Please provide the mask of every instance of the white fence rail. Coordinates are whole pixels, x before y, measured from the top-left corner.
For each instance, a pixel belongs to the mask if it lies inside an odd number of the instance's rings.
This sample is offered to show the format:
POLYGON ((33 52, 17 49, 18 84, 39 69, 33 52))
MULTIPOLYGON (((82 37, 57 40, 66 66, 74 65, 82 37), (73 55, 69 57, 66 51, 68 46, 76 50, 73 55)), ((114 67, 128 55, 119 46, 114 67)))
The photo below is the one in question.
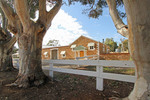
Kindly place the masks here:
POLYGON ((96 89, 101 90, 103 90, 103 79, 109 79, 121 81, 130 82, 134 83, 136 79, 136 76, 130 75, 124 75, 120 74, 108 73, 103 72, 103 66, 111 66, 115 67, 130 68, 135 68, 135 66, 133 62, 131 61, 116 61, 112 60, 114 61, 102 60, 44 60, 44 62, 48 62, 50 65, 50 67, 48 68, 43 68, 49 70, 49 74, 53 79, 53 73, 54 71, 58 72, 74 74, 81 75, 90 76, 92 77, 96 77, 96 89), (78 70, 72 69, 58 68, 54 68, 53 65, 55 64, 63 64, 67 65, 65 64, 74 65, 92 65, 96 66, 96 71, 90 71, 78 70))
POLYGON ((13 66, 15 66, 18 70, 19 68, 19 59, 17 58, 13 58, 13 66))
POLYGON ((92 59, 95 60, 93 59, 98 59, 99 56, 97 55, 90 55, 90 56, 78 57, 76 57, 76 60, 83 59, 84 58, 92 60, 92 59))
MULTIPOLYGON (((130 68, 135 68, 135 66, 133 62, 131 61, 121 61, 109 60, 111 61, 107 60, 43 60, 43 62, 49 63, 50 67, 43 67, 43 69, 49 70, 49 76, 53 78, 54 74, 53 73, 54 71, 59 72, 72 74, 83 75, 87 76, 96 77, 96 88, 97 90, 101 90, 102 92, 103 88, 103 79, 108 79, 121 81, 130 82, 134 83, 136 79, 136 74, 135 76, 131 75, 126 75, 111 73, 107 73, 103 72, 103 66, 112 67, 113 65, 113 67, 130 68), (96 66, 96 71, 90 71, 80 70, 70 69, 60 68, 56 68, 52 67, 56 64, 67 65, 67 64, 70 65, 91 65, 96 66)), ((13 59, 13 64, 19 68, 19 60, 17 59, 13 59)))

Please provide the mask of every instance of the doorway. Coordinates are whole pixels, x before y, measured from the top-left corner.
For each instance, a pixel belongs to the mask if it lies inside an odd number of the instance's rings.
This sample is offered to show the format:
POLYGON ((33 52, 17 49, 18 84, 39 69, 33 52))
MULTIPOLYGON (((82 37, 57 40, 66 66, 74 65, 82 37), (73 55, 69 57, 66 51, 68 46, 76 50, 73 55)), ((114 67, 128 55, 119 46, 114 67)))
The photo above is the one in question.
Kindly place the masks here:
POLYGON ((84 57, 84 51, 80 51, 80 57, 84 57))
POLYGON ((57 55, 58 51, 57 53, 58 50, 51 50, 51 59, 58 59, 58 55, 57 57, 58 53, 57 55))

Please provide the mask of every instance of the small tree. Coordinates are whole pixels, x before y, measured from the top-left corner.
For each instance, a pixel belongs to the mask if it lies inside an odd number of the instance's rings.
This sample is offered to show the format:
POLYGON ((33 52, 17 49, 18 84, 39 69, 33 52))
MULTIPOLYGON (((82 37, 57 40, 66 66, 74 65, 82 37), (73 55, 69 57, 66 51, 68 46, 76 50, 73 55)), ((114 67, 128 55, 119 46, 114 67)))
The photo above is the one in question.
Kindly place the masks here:
POLYGON ((60 46, 59 41, 60 40, 56 40, 54 39, 52 40, 48 40, 50 41, 46 44, 49 46, 60 46))
POLYGON ((122 51, 128 51, 128 39, 124 39, 126 40, 120 41, 122 42, 121 45, 122 51))
POLYGON ((110 49, 111 52, 115 52, 115 48, 116 50, 117 48, 118 47, 116 42, 114 42, 113 38, 106 38, 105 43, 107 45, 111 48, 110 49))

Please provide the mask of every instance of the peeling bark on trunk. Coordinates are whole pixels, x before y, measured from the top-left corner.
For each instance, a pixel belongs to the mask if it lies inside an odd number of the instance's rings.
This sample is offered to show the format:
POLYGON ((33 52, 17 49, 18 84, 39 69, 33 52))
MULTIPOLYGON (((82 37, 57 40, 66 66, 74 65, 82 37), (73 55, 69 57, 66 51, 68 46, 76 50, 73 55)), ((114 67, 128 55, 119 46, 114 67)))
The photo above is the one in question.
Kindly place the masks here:
POLYGON ((38 86, 44 84, 47 80, 48 79, 47 77, 42 70, 41 58, 42 42, 43 38, 42 34, 45 34, 45 31, 40 32, 36 31, 38 30, 37 25, 33 24, 31 28, 30 28, 28 32, 25 32, 19 36, 18 40, 19 48, 20 60, 20 64, 19 73, 17 79, 12 85, 15 85, 19 87, 24 87, 24 88, 32 86, 38 86))
POLYGON ((129 37, 130 49, 130 53, 136 66, 137 70, 137 79, 133 90, 127 99, 130 100, 150 100, 150 8, 149 3, 150 5, 150 0, 124 0, 124 3, 126 11, 128 24, 129 30, 129 37))
POLYGON ((14 68, 12 62, 12 48, 8 50, 7 49, 7 48, 1 45, 0 48, 0 71, 9 71, 14 70, 14 68))
POLYGON ((41 58, 42 42, 44 36, 46 32, 51 25, 52 20, 59 10, 62 4, 62 0, 58 0, 54 7, 48 12, 46 10, 46 0, 39 0, 39 18, 37 22, 32 21, 30 18, 29 12, 27 4, 27 0, 15 0, 14 3, 16 13, 14 12, 12 8, 8 6, 6 2, 2 0, 0 0, 0 4, 9 22, 8 29, 13 32, 16 36, 19 47, 20 60, 20 64, 19 73, 16 81, 13 83, 6 86, 13 86, 24 87, 37 86, 41 85, 45 83, 47 79, 47 77, 42 70, 41 58))

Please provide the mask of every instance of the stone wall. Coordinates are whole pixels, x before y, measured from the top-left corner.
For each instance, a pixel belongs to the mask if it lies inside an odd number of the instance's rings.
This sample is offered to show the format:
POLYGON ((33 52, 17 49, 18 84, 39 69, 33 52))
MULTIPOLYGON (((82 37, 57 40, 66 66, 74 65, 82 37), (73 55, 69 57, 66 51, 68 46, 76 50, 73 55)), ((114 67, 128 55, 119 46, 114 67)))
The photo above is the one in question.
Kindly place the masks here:
POLYGON ((100 56, 100 60, 130 60, 130 54, 128 53, 111 53, 109 54, 101 54, 100 56))

